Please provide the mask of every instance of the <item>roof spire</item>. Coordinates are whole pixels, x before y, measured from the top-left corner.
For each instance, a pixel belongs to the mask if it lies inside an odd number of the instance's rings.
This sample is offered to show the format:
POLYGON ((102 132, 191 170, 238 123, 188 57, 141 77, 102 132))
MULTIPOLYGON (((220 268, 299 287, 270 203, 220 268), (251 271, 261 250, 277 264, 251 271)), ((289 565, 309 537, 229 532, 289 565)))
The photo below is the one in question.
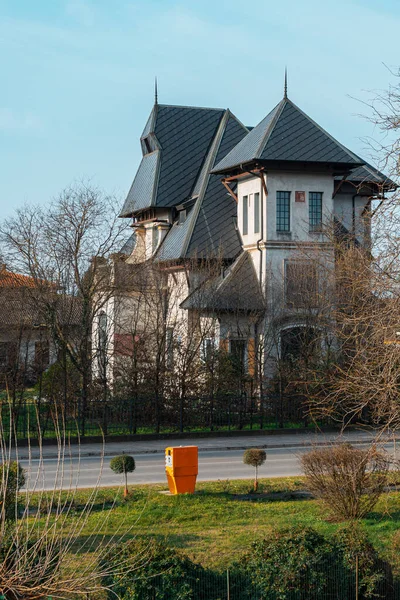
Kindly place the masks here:
POLYGON ((285 65, 285 71, 284 88, 284 98, 287 99, 287 68, 285 65))
POLYGON ((155 76, 155 105, 159 104, 158 103, 158 95, 157 80, 157 76, 155 76))

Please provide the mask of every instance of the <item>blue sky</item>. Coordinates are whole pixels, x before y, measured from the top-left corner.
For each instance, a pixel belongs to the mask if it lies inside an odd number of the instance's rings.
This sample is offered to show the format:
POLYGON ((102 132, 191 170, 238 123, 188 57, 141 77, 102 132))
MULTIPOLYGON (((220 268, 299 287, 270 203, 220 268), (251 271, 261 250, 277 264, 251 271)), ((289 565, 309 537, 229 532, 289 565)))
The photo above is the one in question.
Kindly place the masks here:
POLYGON ((237 0, 195 0, 179 2, 172 0, 0 0, 0 61, 3 83, 0 98, 0 219, 27 203, 45 203, 74 181, 85 178, 122 200, 131 183, 141 156, 139 138, 153 104, 154 75, 158 75, 160 103, 222 107, 229 107, 246 125, 256 125, 282 97, 284 66, 288 65, 289 97, 315 120, 348 147, 368 158, 364 137, 376 135, 371 124, 357 115, 368 110, 353 98, 365 99, 372 95, 368 90, 386 89, 393 78, 385 66, 397 68, 399 55, 400 3, 395 0, 279 0, 256 0, 250 3, 237 0))

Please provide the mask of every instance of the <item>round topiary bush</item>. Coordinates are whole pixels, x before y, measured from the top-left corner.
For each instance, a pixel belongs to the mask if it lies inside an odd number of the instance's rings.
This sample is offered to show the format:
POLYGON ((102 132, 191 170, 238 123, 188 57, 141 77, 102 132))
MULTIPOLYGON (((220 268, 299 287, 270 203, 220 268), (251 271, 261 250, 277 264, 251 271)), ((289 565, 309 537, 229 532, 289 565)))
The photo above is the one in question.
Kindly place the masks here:
POLYGON ((110 462, 110 467, 115 473, 119 474, 123 474, 125 478, 124 496, 128 496, 127 478, 127 474, 132 472, 135 470, 136 466, 134 458, 129 455, 123 454, 112 458, 110 462))
POLYGON ((266 451, 262 449, 252 448, 253 449, 248 449, 244 452, 243 459, 243 463, 251 466, 255 468, 254 490, 257 491, 258 487, 258 468, 264 464, 266 460, 266 451))
POLYGON ((0 506, 2 510, 4 506, 6 520, 14 520, 16 516, 15 512, 17 495, 19 491, 25 484, 25 471, 21 465, 16 461, 11 461, 0 464, 0 506))

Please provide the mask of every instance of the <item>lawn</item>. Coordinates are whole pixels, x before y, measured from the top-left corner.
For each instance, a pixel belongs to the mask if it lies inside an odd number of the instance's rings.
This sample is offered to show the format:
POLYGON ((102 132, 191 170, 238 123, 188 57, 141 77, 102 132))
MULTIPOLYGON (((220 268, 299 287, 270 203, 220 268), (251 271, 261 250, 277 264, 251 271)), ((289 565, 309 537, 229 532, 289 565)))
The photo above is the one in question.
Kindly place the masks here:
MULTIPOLYGON (((122 491, 111 488, 98 490, 92 513, 80 536, 86 537, 91 534, 104 535, 106 540, 120 527, 126 540, 134 536, 148 537, 155 536, 170 546, 183 550, 189 557, 205 566, 218 570, 225 569, 232 560, 238 559, 254 540, 261 538, 272 529, 295 525, 311 526, 327 536, 343 525, 328 520, 326 510, 314 499, 301 497, 300 493, 304 488, 302 478, 261 479, 259 495, 250 495, 251 481, 226 481, 199 483, 195 495, 170 496, 165 494, 166 485, 130 486, 130 495, 126 501, 122 497, 122 491)), ((361 522, 371 541, 383 556, 393 563, 397 559, 393 543, 397 537, 397 548, 400 541, 398 533, 400 522, 400 492, 392 491, 384 494, 374 512, 361 522)), ((74 510, 79 513, 90 494, 90 490, 81 490, 74 497, 74 510)), ((80 544, 75 544, 77 552, 80 544)))

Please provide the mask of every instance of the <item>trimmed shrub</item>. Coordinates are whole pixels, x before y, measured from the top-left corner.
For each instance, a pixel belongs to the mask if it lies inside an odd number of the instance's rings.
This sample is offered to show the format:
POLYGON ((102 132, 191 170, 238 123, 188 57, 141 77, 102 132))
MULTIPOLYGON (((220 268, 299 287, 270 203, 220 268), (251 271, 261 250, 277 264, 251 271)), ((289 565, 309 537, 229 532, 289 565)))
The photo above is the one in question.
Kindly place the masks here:
POLYGON ((379 451, 373 446, 368 449, 354 448, 349 443, 325 448, 315 449, 303 455, 301 460, 306 478, 306 484, 308 488, 316 497, 321 499, 333 517, 339 520, 354 520, 361 519, 375 506, 387 483, 390 461, 387 454, 379 451))
POLYGON ((255 468, 254 490, 257 491, 258 487, 258 468, 264 464, 266 460, 266 451, 262 449, 252 448, 253 449, 248 449, 244 452, 243 459, 243 463, 251 466, 255 468))
POLYGON ((128 495, 127 478, 127 474, 133 472, 136 467, 135 461, 133 457, 125 454, 123 454, 112 458, 110 462, 110 468, 117 474, 123 474, 125 479, 124 496, 128 495))
POLYGON ((17 495, 19 490, 25 483, 25 471, 18 462, 14 461, 10 462, 7 462, 0 465, 0 510, 5 510, 5 520, 12 520, 16 518, 16 511, 17 495))

